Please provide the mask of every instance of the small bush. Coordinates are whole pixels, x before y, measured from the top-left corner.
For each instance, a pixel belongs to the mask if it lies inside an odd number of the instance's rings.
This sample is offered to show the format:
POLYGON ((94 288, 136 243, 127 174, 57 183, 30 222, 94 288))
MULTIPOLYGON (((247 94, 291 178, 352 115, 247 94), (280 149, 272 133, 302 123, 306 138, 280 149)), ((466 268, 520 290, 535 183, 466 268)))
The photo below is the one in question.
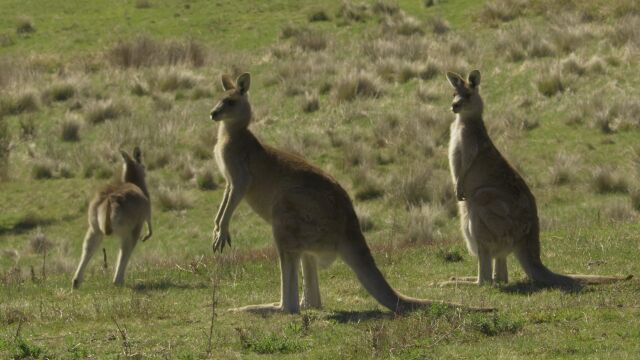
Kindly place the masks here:
POLYGON ((160 207, 163 211, 176 211, 183 210, 191 208, 193 203, 191 199, 186 193, 181 190, 177 188, 172 189, 165 187, 161 187, 157 192, 157 200, 160 207))
POLYGON ((368 74, 363 72, 357 73, 350 73, 340 79, 335 87, 335 95, 338 101, 352 101, 360 97, 364 98, 371 97, 375 98, 382 95, 382 91, 373 77, 368 74))
POLYGON ((294 45, 304 50, 311 51, 320 51, 326 48, 328 43, 327 38, 325 34, 317 31, 305 31, 294 37, 294 45))
POLYGON ((31 173, 32 178, 38 180, 45 179, 49 179, 53 178, 53 175, 55 166, 52 162, 48 161, 41 160, 33 164, 32 168, 31 173))
POLYGON ((16 28, 16 32, 19 34, 26 34, 35 32, 35 27, 34 27, 32 19, 28 17, 22 16, 24 17, 20 17, 17 19, 16 28))
POLYGON ((151 8, 151 2, 148 0, 136 0, 135 3, 135 8, 140 9, 144 9, 151 8))
POLYGON ((53 248, 53 242, 48 239, 44 233, 38 229, 35 234, 31 239, 29 243, 31 248, 31 252, 38 254, 42 254, 46 252, 53 248))
POLYGON ((550 180, 551 184, 558 185, 569 183, 578 170, 579 159, 578 157, 569 155, 565 153, 559 153, 554 164, 549 170, 550 180))
POLYGON ((595 191, 599 193, 624 193, 628 191, 628 184, 625 178, 621 175, 616 172, 606 168, 602 167, 598 167, 593 171, 592 178, 592 184, 595 191))
POLYGON ((70 118, 63 121, 60 126, 60 137, 62 141, 69 142, 75 142, 80 140, 80 136, 79 132, 81 127, 81 123, 80 120, 74 118, 70 118))
POLYGON ((124 102, 115 102, 111 100, 107 100, 105 101, 99 101, 92 104, 88 105, 85 111, 85 121, 90 124, 95 125, 108 120, 113 120, 130 114, 130 109, 124 102))
POLYGON ((47 102, 47 103, 52 101, 59 102, 65 101, 71 98, 76 94, 76 90, 73 84, 66 82, 61 82, 53 85, 43 92, 42 97, 43 101, 47 102))
POLYGON ((452 249, 439 248, 436 253, 436 257, 440 259, 445 262, 459 262, 463 260, 463 256, 461 254, 458 250, 452 249))
POLYGON ((202 170, 196 177, 196 182, 199 189, 204 190, 214 190, 218 187, 215 181, 215 179, 213 173, 209 170, 202 170))
POLYGON ((305 113, 311 113, 317 111, 319 108, 319 98, 317 94, 306 93, 305 97, 302 104, 302 108, 305 113))
POLYGON ((131 94, 138 96, 145 96, 150 94, 150 92, 148 84, 143 83, 139 80, 135 80, 131 86, 131 94))
POLYGON ((523 321, 513 320, 508 318, 504 315, 500 315, 496 314, 492 315, 484 315, 478 314, 471 317, 471 326, 481 333, 487 336, 495 336, 506 333, 508 334, 512 334, 516 333, 522 329, 523 325, 523 321))
POLYGON ((1 99, 0 100, 0 116, 4 114, 13 115, 17 115, 23 113, 39 111, 40 105, 38 98, 35 92, 31 91, 26 91, 20 94, 1 99))
POLYGON ((561 76, 557 73, 550 73, 552 74, 542 75, 537 79, 536 84, 538 91, 543 95, 547 97, 551 97, 559 93, 562 93, 565 89, 561 76))
POLYGON ((405 236, 407 241, 413 243, 417 242, 424 243, 434 243, 442 238, 442 234, 440 228, 445 222, 447 218, 446 211, 439 205, 427 204, 423 204, 418 206, 413 206, 409 208, 408 221, 406 228, 406 232, 405 236))
POLYGON ((157 80, 158 87, 161 91, 165 92, 174 91, 181 89, 190 89, 194 87, 197 83, 198 79, 194 75, 189 72, 173 69, 171 70, 160 74, 157 80))
POLYGON ((393 3, 389 1, 383 0, 378 0, 373 3, 372 8, 373 12, 377 15, 387 15, 391 16, 396 15, 400 13, 400 8, 397 3, 393 3))
POLYGON ((369 8, 366 4, 360 3, 356 4, 348 1, 343 1, 338 11, 337 16, 347 22, 364 22, 370 17, 369 8))
POLYGON ((580 63, 578 58, 573 53, 569 57, 564 59, 560 64, 563 73, 575 74, 579 76, 583 75, 586 71, 586 67, 580 63))
POLYGON ((307 19, 311 22, 329 21, 330 19, 329 15, 324 10, 320 9, 319 10, 315 10, 310 13, 307 19))

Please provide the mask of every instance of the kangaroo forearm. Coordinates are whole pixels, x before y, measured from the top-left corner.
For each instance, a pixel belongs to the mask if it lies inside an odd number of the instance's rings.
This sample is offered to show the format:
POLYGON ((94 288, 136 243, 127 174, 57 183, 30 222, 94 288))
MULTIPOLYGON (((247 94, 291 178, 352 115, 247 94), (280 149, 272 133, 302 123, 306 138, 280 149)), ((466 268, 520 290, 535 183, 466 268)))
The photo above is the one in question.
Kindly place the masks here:
POLYGON ((220 221, 221 219, 224 211, 227 206, 229 198, 230 189, 231 188, 227 185, 224 192, 222 201, 221 202, 215 218, 215 225, 219 227, 220 221))

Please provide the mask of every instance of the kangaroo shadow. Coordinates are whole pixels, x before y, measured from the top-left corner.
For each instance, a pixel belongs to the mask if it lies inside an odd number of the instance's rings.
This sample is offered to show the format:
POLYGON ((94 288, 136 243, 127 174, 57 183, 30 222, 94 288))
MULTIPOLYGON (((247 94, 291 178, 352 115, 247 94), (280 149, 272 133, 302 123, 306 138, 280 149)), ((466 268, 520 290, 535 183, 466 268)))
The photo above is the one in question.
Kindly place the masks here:
POLYGON ((335 321, 342 324, 354 323, 358 323, 366 321, 382 319, 390 319, 395 317, 395 314, 389 312, 385 312, 378 310, 368 310, 364 311, 335 311, 327 316, 325 319, 335 321))
POLYGON ((565 293, 575 294, 579 294, 585 292, 585 287, 582 285, 565 286, 551 285, 547 285, 533 282, 529 281, 519 281, 517 282, 511 283, 504 285, 499 286, 499 291, 510 294, 525 295, 530 295, 544 290, 551 289, 556 289, 561 291, 565 293))
POLYGON ((181 283, 172 281, 172 280, 163 279, 161 280, 154 280, 137 282, 131 287, 134 291, 138 292, 155 291, 159 291, 171 289, 203 289, 209 287, 209 284, 205 282, 189 283, 181 283))

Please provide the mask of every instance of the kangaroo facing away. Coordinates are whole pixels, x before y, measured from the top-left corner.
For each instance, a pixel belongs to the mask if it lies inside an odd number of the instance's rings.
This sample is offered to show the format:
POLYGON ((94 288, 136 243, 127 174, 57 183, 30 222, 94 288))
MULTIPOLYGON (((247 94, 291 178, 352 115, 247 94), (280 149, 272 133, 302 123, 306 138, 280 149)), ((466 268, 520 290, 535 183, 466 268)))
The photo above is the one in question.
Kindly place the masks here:
POLYGON ((89 227, 85 236, 81 259, 72 282, 73 288, 78 288, 82 282, 85 269, 91 257, 99 246, 104 236, 113 234, 118 235, 121 239, 120 249, 117 262, 116 270, 113 281, 117 285, 122 285, 124 281, 125 271, 132 252, 140 236, 144 223, 147 222, 148 232, 142 241, 146 241, 152 234, 150 200, 145 180, 145 169, 141 159, 142 155, 140 150, 137 146, 133 152, 133 160, 126 151, 121 151, 123 161, 122 184, 109 185, 97 193, 89 205, 88 216, 89 227))
MULTIPOLYGON (((318 279, 318 263, 328 265, 339 255, 355 273, 366 290, 380 303, 394 312, 402 312, 440 302, 410 298, 400 294, 391 288, 376 265, 359 226, 359 222, 349 197, 345 191, 333 178, 300 157, 262 144, 248 128, 253 116, 247 92, 250 86, 250 75, 244 72, 235 82, 227 75, 222 75, 222 84, 225 91, 210 115, 212 120, 221 122, 215 152, 216 161, 227 182, 220 208, 215 218, 213 252, 222 251, 226 244, 230 244, 229 226, 232 215, 243 197, 256 213, 271 225, 280 262, 281 276, 281 298, 279 303, 248 306, 232 309, 238 311, 298 313, 301 308, 320 308, 321 302, 318 279), (303 297, 299 304, 298 281, 299 263, 302 267, 303 285, 303 297)), ((463 307, 452 303, 441 303, 447 306, 463 307)), ((491 308, 475 308, 480 311, 491 311, 491 308)))
POLYGON ((496 282, 508 282, 506 257, 513 252, 529 278, 535 282, 547 285, 569 287, 582 284, 598 284, 630 279, 631 277, 584 275, 563 275, 552 272, 541 262, 539 231, 539 223, 535 198, 526 183, 518 173, 506 160, 494 145, 488 134, 483 121, 483 102, 479 93, 480 73, 477 69, 469 74, 467 82, 460 75, 449 72, 447 78, 455 90, 454 97, 451 109, 456 115, 450 130, 449 157, 451 171, 460 213, 462 231, 469 251, 479 259, 478 277, 467 277, 455 278, 442 284, 472 283, 481 284, 496 282))

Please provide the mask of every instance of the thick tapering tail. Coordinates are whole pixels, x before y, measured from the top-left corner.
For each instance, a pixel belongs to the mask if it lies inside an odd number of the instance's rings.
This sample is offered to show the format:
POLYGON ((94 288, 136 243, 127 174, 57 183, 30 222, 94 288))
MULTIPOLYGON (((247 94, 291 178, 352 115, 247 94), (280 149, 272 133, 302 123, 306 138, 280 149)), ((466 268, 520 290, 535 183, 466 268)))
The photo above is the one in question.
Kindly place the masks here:
POLYGON ((524 270, 528 277, 533 281, 544 285, 566 287, 573 287, 581 285, 600 284, 607 284, 631 279, 633 275, 623 276, 612 276, 590 275, 575 274, 565 275, 556 273, 548 269, 542 262, 540 258, 539 253, 531 252, 526 248, 516 250, 516 255, 524 270))
POLYGON ((366 290, 381 304, 396 313, 401 313, 421 308, 425 308, 435 304, 440 304, 450 307, 476 311, 490 312, 496 310, 492 308, 471 308, 458 304, 445 302, 417 299, 405 296, 395 291, 388 283, 376 265, 373 257, 362 235, 354 234, 356 238, 339 245, 339 254, 348 266, 355 272, 358 279, 366 290))
POLYGON ((111 204, 111 199, 107 197, 104 201, 98 208, 98 221, 100 229, 105 235, 109 235, 112 233, 111 218, 112 207, 111 204))

